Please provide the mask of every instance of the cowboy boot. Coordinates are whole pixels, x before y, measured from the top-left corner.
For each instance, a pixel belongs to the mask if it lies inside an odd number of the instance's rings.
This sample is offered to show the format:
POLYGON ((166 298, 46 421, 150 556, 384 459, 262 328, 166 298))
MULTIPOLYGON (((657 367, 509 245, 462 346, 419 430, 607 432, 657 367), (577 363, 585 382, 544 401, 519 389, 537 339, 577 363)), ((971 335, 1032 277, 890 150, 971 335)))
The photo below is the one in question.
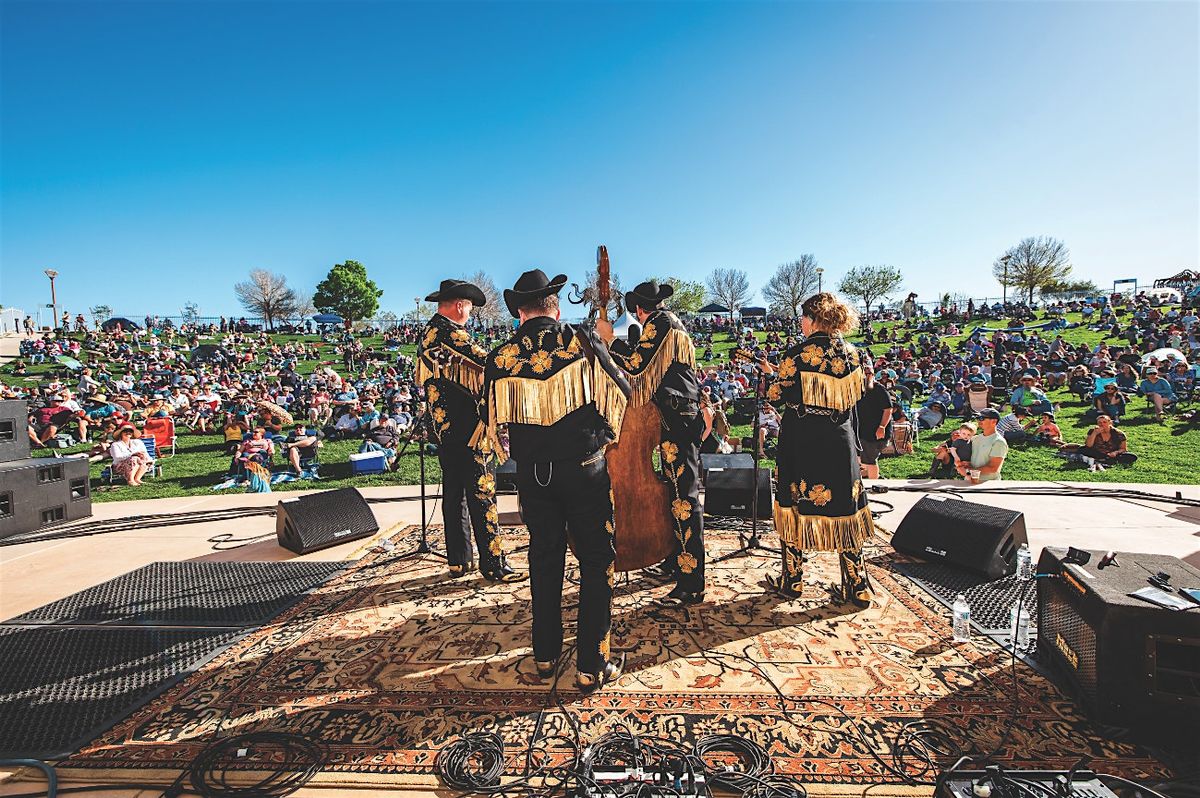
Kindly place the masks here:
POLYGON ((786 598, 798 598, 803 592, 803 573, 804 555, 803 551, 784 542, 782 546, 782 569, 779 577, 769 576, 767 582, 773 591, 786 598))
POLYGON ((861 549, 857 550, 847 550, 839 552, 841 576, 842 599, 861 609, 869 607, 873 597, 871 586, 863 561, 861 549))

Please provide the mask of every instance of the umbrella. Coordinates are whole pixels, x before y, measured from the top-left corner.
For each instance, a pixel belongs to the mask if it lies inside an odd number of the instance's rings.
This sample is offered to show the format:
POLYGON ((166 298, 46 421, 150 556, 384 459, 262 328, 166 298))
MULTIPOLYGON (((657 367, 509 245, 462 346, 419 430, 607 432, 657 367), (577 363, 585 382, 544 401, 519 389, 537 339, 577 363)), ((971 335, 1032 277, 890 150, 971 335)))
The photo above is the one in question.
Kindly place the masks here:
POLYGON ((294 420, 290 413, 276 403, 265 400, 261 400, 256 404, 260 408, 266 409, 271 413, 279 417, 285 427, 293 424, 294 420))
POLYGON ((120 317, 113 317, 102 323, 101 329, 106 332, 112 332, 118 324, 126 331, 130 330, 141 329, 140 325, 126 318, 120 317))
POLYGON ((1187 359, 1179 349, 1165 347, 1153 351, 1142 356, 1141 360, 1143 364, 1148 363, 1151 359, 1155 359, 1159 361, 1168 360, 1178 362, 1188 363, 1187 359))
POLYGON ((323 313, 312 316, 313 320, 319 324, 344 324, 344 319, 337 314, 329 313, 323 313))
POLYGON ((56 355, 56 361, 71 370, 79 370, 83 367, 81 362, 74 358, 66 355, 56 355))

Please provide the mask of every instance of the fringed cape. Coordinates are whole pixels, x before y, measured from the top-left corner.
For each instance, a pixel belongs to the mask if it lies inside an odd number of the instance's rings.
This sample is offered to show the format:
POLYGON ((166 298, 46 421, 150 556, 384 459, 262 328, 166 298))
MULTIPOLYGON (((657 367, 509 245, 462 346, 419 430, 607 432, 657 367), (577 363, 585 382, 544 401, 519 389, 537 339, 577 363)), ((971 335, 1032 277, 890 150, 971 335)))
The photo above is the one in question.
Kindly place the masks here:
POLYGON ((435 314, 428 323, 418 349, 414 378, 417 383, 424 386, 434 429, 440 441, 445 441, 448 435, 473 439, 477 436, 481 425, 478 408, 482 393, 487 352, 472 340, 470 333, 462 326, 439 314, 435 314), (465 397, 455 397, 448 395, 452 391, 465 392, 465 397), (451 434, 451 427, 457 425, 458 432, 451 434))
POLYGON ((613 353, 613 359, 629 375, 632 390, 631 401, 634 406, 639 406, 651 401, 668 370, 676 361, 694 369, 696 364, 694 343, 678 318, 668 311, 657 310, 648 317, 637 342, 629 354, 613 353))

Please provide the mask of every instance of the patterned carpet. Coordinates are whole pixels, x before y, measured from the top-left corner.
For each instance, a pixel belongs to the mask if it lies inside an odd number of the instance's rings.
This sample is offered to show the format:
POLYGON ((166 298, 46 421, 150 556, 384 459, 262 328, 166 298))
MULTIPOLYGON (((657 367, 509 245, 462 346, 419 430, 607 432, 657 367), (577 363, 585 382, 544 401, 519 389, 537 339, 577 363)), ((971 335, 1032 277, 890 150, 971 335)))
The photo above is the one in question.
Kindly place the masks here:
MULTIPOLYGON (((799 776, 828 795, 840 786, 894 781, 850 730, 852 718, 887 760, 889 743, 909 721, 942 719, 984 752, 996 745, 1012 710, 1008 655, 988 642, 952 647, 945 610, 887 568, 892 553, 880 543, 870 548, 878 604, 860 613, 831 601, 823 585, 837 578, 835 557, 821 554, 807 566, 808 586, 801 599, 786 601, 764 592, 761 582, 776 561, 750 556, 711 566, 707 603, 687 610, 654 608, 650 600, 669 588, 636 573, 618 582, 613 648, 627 656, 626 675, 608 689, 584 700, 573 689, 573 661, 561 678, 560 696, 589 739, 622 723, 639 732, 679 738, 731 732, 756 740, 771 752, 777 771, 799 776), (786 706, 761 674, 768 676, 787 696, 786 706)), ((397 560, 395 553, 369 552, 351 569, 62 764, 91 778, 172 779, 214 735, 269 728, 315 735, 330 745, 334 758, 317 782, 436 786, 433 764, 438 747, 469 729, 499 729, 513 752, 523 751, 550 690, 536 678, 528 640, 530 617, 528 585, 489 585, 477 576, 453 582, 444 578, 445 564, 431 558, 397 560)), ((1157 778, 1167 771, 1138 748, 1105 739, 1053 685, 1023 664, 1018 669, 1020 708, 1005 753, 1012 765, 1068 768, 1084 752, 1105 765, 1105 770, 1133 778, 1157 778)), ((709 556, 729 551, 738 541, 732 532, 710 531, 709 556)), ((567 732, 567 718, 559 710, 546 715, 546 732, 567 732)), ((509 531, 516 564, 523 565, 524 530, 509 531)), ((397 553, 414 547, 416 529, 396 534, 397 553)))

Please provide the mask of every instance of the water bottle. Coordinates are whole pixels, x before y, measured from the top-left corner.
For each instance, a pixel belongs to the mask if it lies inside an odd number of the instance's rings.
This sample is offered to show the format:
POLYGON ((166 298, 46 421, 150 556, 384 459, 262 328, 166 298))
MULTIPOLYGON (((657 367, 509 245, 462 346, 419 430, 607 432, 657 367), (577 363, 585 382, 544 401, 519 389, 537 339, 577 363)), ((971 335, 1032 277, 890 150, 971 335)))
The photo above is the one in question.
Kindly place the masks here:
POLYGON ((1022 543, 1017 553, 1016 568, 1017 577, 1019 581, 1027 581, 1033 577, 1031 553, 1028 543, 1022 543))
POLYGON ((1019 651, 1026 649, 1029 641, 1029 613, 1023 609, 1021 602, 1017 601, 1013 605, 1010 615, 1010 627, 1014 647, 1019 651))
POLYGON ((970 607, 964 595, 959 592, 952 607, 952 621, 953 639, 955 643, 969 642, 971 636, 970 623, 970 607))

